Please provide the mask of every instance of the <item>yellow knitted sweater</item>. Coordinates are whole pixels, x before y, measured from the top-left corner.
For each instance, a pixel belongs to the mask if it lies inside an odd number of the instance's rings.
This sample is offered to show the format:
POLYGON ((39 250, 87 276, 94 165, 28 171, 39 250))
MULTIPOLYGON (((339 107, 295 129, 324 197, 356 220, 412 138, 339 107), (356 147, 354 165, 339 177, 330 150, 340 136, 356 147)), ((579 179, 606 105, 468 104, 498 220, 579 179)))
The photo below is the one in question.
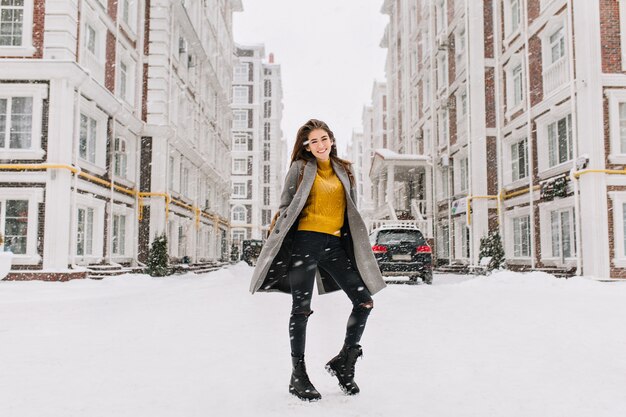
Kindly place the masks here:
POLYGON ((298 230, 314 231, 329 234, 336 236, 340 236, 340 230, 344 222, 344 215, 346 203, 343 185, 333 170, 330 159, 326 161, 317 161, 318 168, 315 179, 305 206, 302 211, 298 226, 298 230))

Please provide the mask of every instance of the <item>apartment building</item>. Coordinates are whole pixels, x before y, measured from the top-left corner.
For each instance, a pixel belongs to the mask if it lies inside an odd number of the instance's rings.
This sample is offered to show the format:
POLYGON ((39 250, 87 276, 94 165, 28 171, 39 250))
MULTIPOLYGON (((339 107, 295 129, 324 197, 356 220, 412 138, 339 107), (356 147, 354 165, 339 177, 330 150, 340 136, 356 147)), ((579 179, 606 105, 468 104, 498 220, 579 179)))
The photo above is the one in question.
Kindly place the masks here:
MULTIPOLYGON (((387 69, 390 118, 393 122, 387 149, 402 155, 408 148, 425 157, 432 176, 432 193, 426 192, 428 210, 423 212, 434 227, 438 263, 476 266, 478 262, 480 238, 497 229, 502 233, 508 267, 616 277, 626 277, 626 250, 623 213, 626 194, 623 166, 626 147, 621 128, 626 110, 625 80, 626 22, 626 3, 606 0, 486 0, 477 2, 462 0, 385 0, 382 11, 391 17, 382 44, 388 48, 387 69), (406 14, 416 23, 402 23, 406 14), (407 112, 412 115, 408 127, 405 121, 407 112)), ((394 179, 394 186, 387 185, 387 198, 408 187, 407 182, 394 179)))
MULTIPOLYGON (((356 205, 362 210, 363 215, 366 220, 370 220, 375 208, 373 197, 374 194, 372 181, 370 177, 370 173, 375 149, 387 148, 387 91, 386 84, 381 82, 375 81, 372 88, 371 104, 363 107, 362 118, 362 127, 363 131, 362 136, 358 138, 363 143, 359 146, 353 146, 353 152, 352 159, 362 161, 359 164, 360 173, 358 182, 359 186, 359 200, 356 205)), ((353 145, 357 139, 353 137, 353 145)))
POLYGON ((143 164, 150 179, 144 187, 158 193, 164 191, 169 197, 151 194, 149 202, 150 220, 141 236, 152 236, 165 231, 169 240, 170 257, 196 262, 227 258, 230 223, 229 222, 231 127, 232 114, 230 110, 234 47, 232 31, 232 12, 242 10, 241 1, 174 1, 162 0, 150 2, 149 39, 148 61, 146 79, 146 127, 143 141, 142 156, 152 165, 143 164))
POLYGON ((240 246, 243 239, 262 239, 266 237, 273 214, 278 210, 281 190, 285 173, 285 143, 281 129, 282 111, 282 86, 280 65, 274 62, 274 56, 270 53, 266 63, 265 58, 265 49, 263 45, 237 45, 236 51, 237 63, 234 68, 233 98, 232 151, 232 195, 230 201, 230 218, 232 225, 232 243, 240 246))
POLYGON ((227 247, 229 178, 214 153, 227 154, 230 144, 230 82, 232 74, 232 13, 242 8, 240 1, 142 1, 70 0, 61 2, 17 0, 0 4, 0 231, 5 237, 5 248, 14 252, 12 271, 7 279, 42 279, 61 280, 86 277, 89 267, 98 264, 133 266, 145 260, 148 246, 155 234, 168 232, 171 256, 195 260, 219 258, 227 247), (210 189, 213 200, 202 195, 210 189))

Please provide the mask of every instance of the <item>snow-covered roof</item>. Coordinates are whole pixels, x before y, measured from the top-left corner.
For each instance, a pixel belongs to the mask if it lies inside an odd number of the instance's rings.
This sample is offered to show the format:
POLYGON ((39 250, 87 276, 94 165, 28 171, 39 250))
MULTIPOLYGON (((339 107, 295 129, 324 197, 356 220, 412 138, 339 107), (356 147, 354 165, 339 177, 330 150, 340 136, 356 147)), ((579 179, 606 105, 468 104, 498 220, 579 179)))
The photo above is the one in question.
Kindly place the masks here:
POLYGON ((431 166, 430 157, 426 155, 412 154, 401 154, 385 148, 379 148, 374 150, 374 154, 372 163, 369 174, 370 176, 377 175, 387 166, 392 165, 398 168, 413 168, 419 166, 431 166))
MULTIPOLYGON (((427 161, 431 158, 425 155, 413 154, 400 154, 391 150, 384 148, 379 148, 374 150, 375 154, 380 155, 383 159, 388 160, 399 160, 420 161, 427 161)), ((373 156, 376 157, 376 155, 373 156)))

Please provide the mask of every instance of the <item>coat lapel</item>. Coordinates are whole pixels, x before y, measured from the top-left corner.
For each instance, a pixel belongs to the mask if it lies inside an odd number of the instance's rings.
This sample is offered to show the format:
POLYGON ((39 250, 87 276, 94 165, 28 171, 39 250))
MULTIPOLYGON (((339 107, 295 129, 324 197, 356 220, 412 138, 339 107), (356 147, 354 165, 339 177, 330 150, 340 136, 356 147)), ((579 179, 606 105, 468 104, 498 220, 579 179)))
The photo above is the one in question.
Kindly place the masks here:
POLYGON ((302 199, 306 200, 308 197, 316 176, 317 168, 317 164, 316 160, 314 161, 308 161, 304 167, 304 170, 302 182, 297 192, 301 197, 302 199))

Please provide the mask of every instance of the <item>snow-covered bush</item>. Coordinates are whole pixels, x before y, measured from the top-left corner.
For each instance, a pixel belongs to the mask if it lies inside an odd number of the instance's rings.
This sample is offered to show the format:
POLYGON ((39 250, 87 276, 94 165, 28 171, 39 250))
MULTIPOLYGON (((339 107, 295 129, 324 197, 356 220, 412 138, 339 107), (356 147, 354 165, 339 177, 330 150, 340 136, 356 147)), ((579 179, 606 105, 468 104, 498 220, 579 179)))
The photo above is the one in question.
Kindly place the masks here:
POLYGON ((162 277, 170 274, 169 261, 167 250, 167 238, 164 232, 163 234, 156 237, 152 243, 148 256, 147 267, 147 273, 154 277, 162 277))
POLYGON ((504 264, 505 256, 503 247, 499 231, 491 231, 487 236, 481 238, 480 243, 480 252, 479 259, 487 258, 491 258, 486 269, 491 270, 500 268, 504 264))

